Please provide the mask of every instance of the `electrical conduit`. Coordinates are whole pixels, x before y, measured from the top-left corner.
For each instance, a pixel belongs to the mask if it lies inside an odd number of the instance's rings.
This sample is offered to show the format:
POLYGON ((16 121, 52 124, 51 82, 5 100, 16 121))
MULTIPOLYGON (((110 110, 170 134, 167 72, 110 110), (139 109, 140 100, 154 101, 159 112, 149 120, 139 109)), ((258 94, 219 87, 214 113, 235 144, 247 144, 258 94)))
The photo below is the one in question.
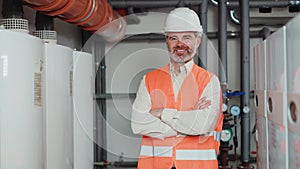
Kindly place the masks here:
POLYGON ((126 28, 126 21, 115 12, 113 11, 111 7, 106 0, 44 0, 23 0, 26 5, 34 9, 42 12, 47 15, 51 16, 55 16, 65 21, 79 26, 88 31, 94 32, 98 34, 103 37, 106 41, 113 42, 120 40, 124 36, 126 28))

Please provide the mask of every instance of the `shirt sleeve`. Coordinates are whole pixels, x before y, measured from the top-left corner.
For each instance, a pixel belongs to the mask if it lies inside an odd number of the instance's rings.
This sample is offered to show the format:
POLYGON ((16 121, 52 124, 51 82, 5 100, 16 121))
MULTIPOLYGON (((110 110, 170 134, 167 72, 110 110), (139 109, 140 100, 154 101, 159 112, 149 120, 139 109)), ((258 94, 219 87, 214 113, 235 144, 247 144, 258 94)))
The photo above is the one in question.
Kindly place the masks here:
POLYGON ((134 134, 144 135, 160 139, 165 139, 163 138, 177 135, 177 132, 174 130, 168 125, 163 122, 158 118, 154 116, 150 113, 151 107, 151 99, 145 84, 145 75, 143 79, 141 82, 134 102, 132 108, 131 127, 134 134))
POLYGON ((220 112, 220 91, 221 93, 220 84, 218 79, 215 75, 207 85, 204 90, 200 98, 206 97, 206 99, 211 101, 211 105, 207 108, 198 110, 186 111, 178 111, 174 109, 163 109, 161 120, 167 124, 175 130, 181 133, 188 135, 193 135, 206 134, 214 130, 214 128, 220 112))

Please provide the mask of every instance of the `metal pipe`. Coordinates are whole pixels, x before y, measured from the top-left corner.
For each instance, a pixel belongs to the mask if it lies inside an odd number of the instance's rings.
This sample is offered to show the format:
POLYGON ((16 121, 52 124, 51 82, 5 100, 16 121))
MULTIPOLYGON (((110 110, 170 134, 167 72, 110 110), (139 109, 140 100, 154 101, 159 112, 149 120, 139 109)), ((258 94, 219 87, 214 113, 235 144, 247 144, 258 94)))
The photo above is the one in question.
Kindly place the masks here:
POLYGON ((94 162, 94 166, 98 167, 102 167, 111 166, 118 168, 120 167, 121 168, 130 168, 137 167, 138 163, 139 162, 133 161, 118 161, 114 162, 94 162))
POLYGON ((118 167, 128 168, 137 167, 138 166, 138 162, 134 162, 126 161, 128 162, 124 161, 120 161, 122 162, 115 162, 114 161, 113 166, 118 167))
POLYGON ((184 0, 179 0, 177 6, 178 7, 185 7, 184 0))
MULTIPOLYGON (((142 41, 165 41, 165 36, 161 34, 157 34, 149 33, 150 34, 145 34, 133 35, 126 37, 121 41, 123 42, 142 41)), ((240 38, 241 33, 238 31, 227 31, 227 38, 230 39, 240 38)), ((206 34, 209 40, 210 39, 218 39, 219 37, 219 32, 207 32, 206 34)), ((263 34, 262 36, 261 31, 250 31, 250 37, 253 38, 262 38, 263 34)))
POLYGON ((204 68, 205 67, 207 66, 207 41, 208 39, 206 34, 207 32, 207 18, 208 4, 208 0, 202 0, 201 8, 200 12, 201 20, 203 31, 203 32, 205 35, 206 36, 202 36, 200 50, 200 56, 198 62, 199 65, 204 68))
POLYGON ((136 96, 136 94, 134 93, 103 93, 101 94, 96 94, 94 98, 96 100, 106 99, 110 99, 115 98, 113 99, 126 98, 135 98, 136 96))
POLYGON ((110 0, 109 2, 113 8, 126 8, 130 7, 139 8, 155 8, 168 7, 172 7, 176 6, 180 4, 186 6, 196 6, 201 4, 202 2, 202 0, 182 0, 182 3, 181 0, 166 0, 156 1, 138 0, 110 0))
POLYGON ((250 158, 250 108, 249 110, 250 102, 250 53, 249 48, 250 50, 249 22, 249 1, 241 0, 239 0, 239 3, 241 11, 241 30, 242 34, 241 41, 241 57, 242 55, 241 64, 242 73, 241 76, 241 90, 246 93, 242 97, 241 102, 241 106, 243 107, 241 124, 242 130, 241 135, 242 133, 241 155, 241 159, 243 167, 248 167, 249 166, 250 158))
MULTIPOLYGON (((287 1, 266 1, 256 0, 253 0, 249 1, 249 8, 257 8, 268 7, 272 8, 273 7, 277 8, 281 8, 289 6, 289 5, 291 1, 285 0, 287 1)), ((227 6, 228 4, 228 8, 240 8, 241 4, 240 3, 242 2, 238 1, 228 1, 227 6)))
MULTIPOLYGON (((104 99, 102 100, 96 100, 96 102, 99 108, 98 109, 97 108, 95 124, 96 122, 96 142, 94 145, 94 149, 95 161, 106 161, 107 159, 107 153, 105 149, 106 145, 106 114, 106 100, 104 99)), ((104 57, 105 53, 105 44, 103 40, 95 40, 92 47, 93 51, 93 55, 95 56, 95 60, 96 66, 98 66, 95 71, 96 73, 96 79, 95 83, 96 95, 106 93, 106 83, 105 78, 106 80, 105 67, 105 61, 104 57)))
MULTIPOLYGON (((101 147, 101 153, 100 151, 101 156, 100 159, 104 161, 108 160, 107 159, 107 154, 106 149, 107 143, 106 122, 106 117, 107 109, 106 100, 101 100, 101 113, 102 117, 101 120, 102 120, 101 124, 101 128, 102 134, 100 135, 99 136, 102 141, 104 147, 101 147)), ((105 71, 106 64, 104 55, 100 55, 103 56, 103 57, 100 64, 100 72, 101 84, 101 88, 100 92, 103 93, 107 92, 106 91, 106 69, 105 71)), ((103 53, 101 54, 105 54, 105 49, 103 44, 103 53)))
POLYGON ((219 55, 221 62, 219 68, 219 74, 220 82, 221 86, 227 86, 227 33, 226 35, 227 29, 227 5, 226 7, 227 0, 219 0, 219 8, 218 6, 219 12, 218 10, 219 18, 219 25, 218 23, 219 36, 218 47, 219 55), (224 76, 223 74, 224 72, 224 76))

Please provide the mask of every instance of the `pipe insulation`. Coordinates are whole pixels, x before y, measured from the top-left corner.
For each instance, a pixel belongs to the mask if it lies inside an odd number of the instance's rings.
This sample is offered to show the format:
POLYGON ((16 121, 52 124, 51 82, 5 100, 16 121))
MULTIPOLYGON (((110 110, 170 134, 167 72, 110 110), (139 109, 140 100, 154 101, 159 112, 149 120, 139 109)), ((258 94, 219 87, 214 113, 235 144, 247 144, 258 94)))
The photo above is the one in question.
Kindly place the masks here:
POLYGON ((126 22, 124 18, 119 16, 118 13, 113 11, 111 6, 107 2, 106 0, 44 0, 23 0, 24 4, 38 11, 40 11, 47 15, 51 16, 55 16, 67 22, 80 26, 82 29, 93 32, 99 35, 107 41, 113 42, 120 40, 124 36, 126 28, 126 22))
MULTIPOLYGON (((205 67, 206 64, 207 66, 207 43, 208 39, 207 36, 202 36, 200 50, 200 61, 198 61, 198 62, 201 67, 205 67)), ((208 5, 208 0, 202 0, 201 9, 199 12, 200 13, 201 21, 204 35, 205 34, 207 34, 207 21, 208 5)))

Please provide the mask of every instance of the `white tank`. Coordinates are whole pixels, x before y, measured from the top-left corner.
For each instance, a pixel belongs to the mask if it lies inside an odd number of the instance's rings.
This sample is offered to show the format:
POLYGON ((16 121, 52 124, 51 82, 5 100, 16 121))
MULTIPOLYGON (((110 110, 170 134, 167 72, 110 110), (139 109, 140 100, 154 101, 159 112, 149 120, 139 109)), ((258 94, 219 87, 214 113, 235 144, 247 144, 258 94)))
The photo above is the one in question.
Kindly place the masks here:
POLYGON ((267 98, 268 124, 268 131, 269 165, 270 169, 277 168, 284 169, 288 169, 288 137, 287 114, 287 99, 286 76, 286 28, 287 27, 283 26, 266 39, 267 71, 267 98))
POLYGON ((93 69, 93 60, 92 55, 84 52, 74 51, 73 56, 73 97, 74 135, 74 169, 93 169, 93 163, 94 159, 93 154, 93 118, 94 114, 93 95, 94 84, 93 69))
POLYGON ((290 21, 287 25, 287 103, 288 131, 288 138, 289 168, 299 168, 300 164, 300 116, 299 112, 300 108, 300 60, 299 56, 300 32, 300 15, 298 15, 290 21))
POLYGON ((267 88, 266 71, 266 41, 264 41, 260 43, 254 48, 255 54, 254 52, 255 68, 255 96, 254 100, 255 104, 256 122, 256 126, 257 130, 256 134, 257 156, 257 168, 264 169, 269 169, 269 160, 268 137, 268 122, 267 115, 266 92, 267 88))
POLYGON ((72 100, 72 86, 71 88, 72 73, 73 49, 53 43, 45 43, 45 56, 43 59, 43 78, 44 118, 44 129, 45 163, 46 169, 73 169, 73 123, 72 100))
POLYGON ((43 42, 36 37, 23 33, 0 29, 0 102, 0 169, 43 169, 42 138, 42 112, 41 81, 42 75, 41 70, 42 66, 41 58, 43 54, 43 42))

